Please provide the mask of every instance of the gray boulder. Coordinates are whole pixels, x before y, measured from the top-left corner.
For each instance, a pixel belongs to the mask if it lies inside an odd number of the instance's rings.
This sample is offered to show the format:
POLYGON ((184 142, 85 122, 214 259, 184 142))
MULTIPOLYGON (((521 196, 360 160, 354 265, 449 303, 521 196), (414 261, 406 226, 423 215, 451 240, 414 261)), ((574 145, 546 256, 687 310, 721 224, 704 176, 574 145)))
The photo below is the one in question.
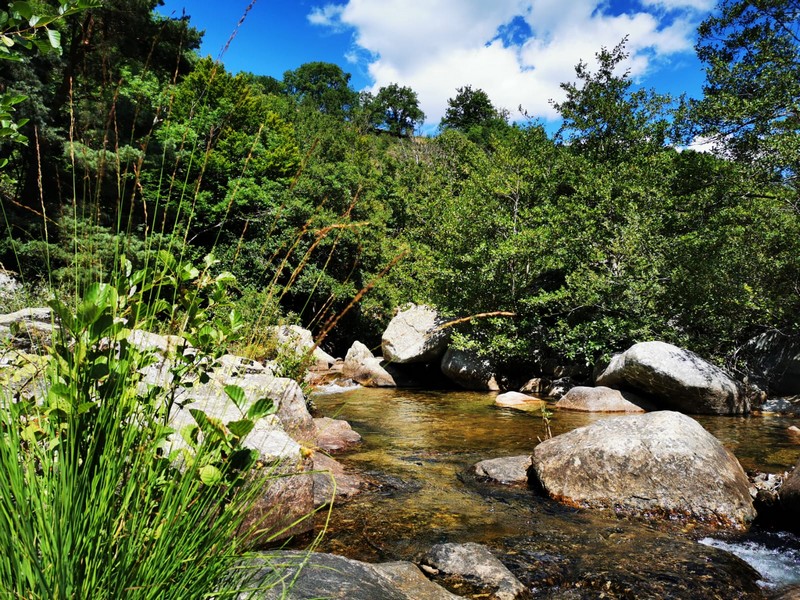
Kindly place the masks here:
POLYGON ((651 408, 644 400, 629 392, 621 391, 602 386, 592 387, 578 386, 569 390, 555 405, 559 409, 588 412, 607 412, 642 413, 651 408))
POLYGON ((381 364, 381 359, 374 356, 369 348, 359 341, 355 341, 347 352, 342 368, 342 376, 350 379, 366 387, 395 387, 396 383, 392 376, 381 364))
POLYGON ((615 417, 602 420, 542 442, 534 450, 529 477, 532 484, 542 489, 553 498, 572 504, 595 508, 618 508, 638 514, 676 514, 721 525, 744 526, 755 518, 748 480, 736 458, 713 436, 690 417, 675 412, 661 411, 646 414, 615 417))
POLYGON ((52 339, 54 328, 52 310, 46 307, 35 307, 22 309, 8 314, 0 315, 0 340, 6 339, 17 349, 28 351, 37 352, 44 348, 52 345, 52 339))
POLYGON ((307 329, 294 325, 285 325, 281 326, 271 326, 267 328, 268 334, 274 337, 279 345, 285 347, 293 349, 297 354, 304 355, 311 352, 315 362, 315 367, 319 369, 327 369, 335 363, 335 358, 323 351, 314 341, 312 333, 307 329))
POLYGON ((499 386, 496 380, 494 370, 489 360, 481 358, 471 352, 449 348, 442 359, 441 366, 442 373, 446 378, 464 389, 482 391, 499 391, 499 386))
POLYGON ((249 581, 242 587, 254 590, 242 592, 237 596, 237 600, 308 600, 320 598, 331 600, 454 600, 458 598, 443 588, 428 580, 414 564, 405 562, 370 564, 330 554, 283 551, 274 551, 250 562, 245 573, 249 573, 249 581), (271 589, 257 590, 260 582, 275 582, 271 589))
POLYGON ((518 456, 505 457, 481 461, 473 467, 475 474, 479 477, 489 479, 504 484, 508 484, 523 483, 527 482, 527 471, 531 464, 531 455, 518 456))
POLYGON ((382 336, 382 351, 383 357, 387 362, 399 364, 416 363, 427 363, 439 360, 446 350, 449 343, 449 330, 440 328, 446 321, 434 308, 413 305, 398 313, 390 322, 382 336))
POLYGON ((474 543, 457 544, 452 542, 434 546, 426 553, 425 562, 443 575, 462 579, 492 594, 493 598, 500 600, 514 600, 526 594, 526 588, 485 546, 474 543))
POLYGON ((779 494, 782 510, 787 520, 800 525, 800 461, 799 459, 792 472, 788 475, 780 489, 779 494))
POLYGON ((691 352, 663 342, 654 341, 636 344, 625 352, 614 357, 609 365, 596 379, 596 385, 633 390, 649 396, 661 407, 692 414, 747 414, 750 409, 749 402, 740 385, 723 371, 691 352))

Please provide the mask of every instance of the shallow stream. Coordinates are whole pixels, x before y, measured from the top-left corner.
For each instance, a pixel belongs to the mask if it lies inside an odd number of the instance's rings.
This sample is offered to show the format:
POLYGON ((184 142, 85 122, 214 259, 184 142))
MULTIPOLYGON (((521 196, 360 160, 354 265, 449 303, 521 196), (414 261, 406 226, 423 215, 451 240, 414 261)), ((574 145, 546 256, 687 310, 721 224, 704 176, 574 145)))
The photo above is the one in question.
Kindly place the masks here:
MULTIPOLYGON (((529 453, 547 433, 541 412, 528 413, 495 406, 493 393, 359 389, 348 392, 316 394, 313 400, 323 415, 345 419, 364 437, 361 446, 337 459, 376 482, 375 488, 335 508, 320 550, 368 561, 417 560, 433 543, 474 541, 490 546, 538 598, 765 598, 773 590, 800 580, 800 538, 754 528, 746 534, 722 534, 677 523, 627 518, 607 512, 569 509, 523 488, 482 483, 469 475, 470 467, 481 460, 529 453)), ((778 417, 696 417, 735 454, 745 468, 780 473, 792 466, 800 455, 800 446, 790 444, 785 429, 797 420, 778 417)), ((553 436, 609 416, 554 410, 549 422, 553 436)))

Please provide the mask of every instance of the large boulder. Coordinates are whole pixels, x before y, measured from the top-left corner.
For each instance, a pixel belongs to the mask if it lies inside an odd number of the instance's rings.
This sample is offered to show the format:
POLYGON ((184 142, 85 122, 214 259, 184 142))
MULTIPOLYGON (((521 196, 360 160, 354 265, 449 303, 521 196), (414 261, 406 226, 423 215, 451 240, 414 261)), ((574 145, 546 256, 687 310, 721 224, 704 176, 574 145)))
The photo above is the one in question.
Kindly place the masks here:
POLYGON ((750 377, 774 395, 795 395, 800 394, 800 338, 786 335, 778 331, 770 331, 761 334, 750 340, 744 347, 741 354, 745 358, 750 377))
POLYGON ((793 470, 785 480, 779 492, 780 502, 783 513, 789 524, 794 526, 795 529, 800 529, 800 461, 799 459, 793 470))
POLYGON ((54 330, 52 309, 45 307, 35 307, 22 309, 8 314, 0 315, 0 341, 7 340, 15 348, 26 351, 39 352, 44 348, 52 345, 52 338, 54 330))
POLYGON ((720 442, 693 419, 677 412, 660 411, 645 414, 615 417, 602 420, 542 442, 534 450, 529 478, 533 485, 542 489, 554 499, 581 506, 603 508, 618 508, 638 514, 676 514, 718 525, 743 526, 752 521, 755 515, 747 477, 736 459, 720 442))
POLYGON ((359 341, 355 341, 347 352, 342 368, 342 376, 350 379, 366 387, 395 387, 396 383, 392 376, 381 364, 381 359, 374 356, 369 348, 359 341))
POLYGON ((587 412, 599 412, 642 413, 652 408, 648 403, 630 392, 621 391, 602 386, 592 387, 578 386, 569 390, 554 406, 560 409, 587 412))
POLYGON ((649 396, 661 407, 692 414, 747 414, 750 409, 749 402, 741 386, 721 369, 705 361, 694 353, 660 341, 637 343, 625 352, 614 357, 609 365, 596 379, 596 385, 632 390, 649 396))
POLYGON ((444 376, 453 383, 465 389, 480 391, 499 391, 499 386, 496 379, 494 370, 489 360, 482 358, 471 352, 449 348, 442 359, 441 370, 444 376))
POLYGON ((412 363, 427 363, 439 360, 446 350, 449 343, 449 329, 440 327, 446 322, 434 308, 413 305, 398 313, 390 322, 382 336, 382 353, 385 360, 391 363, 403 364, 412 363))
POLYGON ((272 551, 250 561, 247 569, 239 570, 251 578, 242 587, 249 590, 237 594, 237 600, 309 600, 315 598, 325 598, 331 600, 455 600, 459 598, 426 578, 422 572, 413 563, 401 562, 370 564, 330 554, 283 551, 272 551), (262 582, 275 582, 271 589, 259 590, 258 585, 262 582))
POLYGON ((545 401, 519 392, 511 391, 496 395, 495 404, 502 407, 531 412, 540 411, 547 406, 545 401))

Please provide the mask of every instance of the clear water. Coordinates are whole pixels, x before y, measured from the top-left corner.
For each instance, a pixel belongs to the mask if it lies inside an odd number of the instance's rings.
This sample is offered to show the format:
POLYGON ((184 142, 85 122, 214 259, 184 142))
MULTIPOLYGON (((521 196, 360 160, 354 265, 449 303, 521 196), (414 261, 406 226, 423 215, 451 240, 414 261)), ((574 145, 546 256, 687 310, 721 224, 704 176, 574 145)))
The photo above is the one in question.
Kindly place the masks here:
POLYGON ((764 532, 750 539, 734 542, 708 537, 701 539, 700 543, 729 552, 739 557, 755 568, 762 576, 761 584, 768 588, 776 588, 793 584, 800 584, 800 538, 788 532, 764 532))
MULTIPOLYGON (((364 440, 360 448, 336 458, 372 481, 374 488, 336 509, 320 549, 367 561, 416 560, 434 543, 476 541, 490 546, 538 598, 655 598, 764 598, 764 587, 756 582, 766 577, 772 586, 790 581, 767 572, 749 556, 739 557, 723 544, 746 546, 754 541, 746 536, 699 544, 696 540, 712 537, 685 524, 624 518, 608 512, 571 510, 537 495, 523 486, 501 486, 478 482, 470 474, 470 467, 482 459, 531 453, 536 444, 548 434, 542 415, 496 407, 492 393, 363 389, 316 395, 313 400, 323 415, 347 419, 364 440)), ((775 417, 699 417, 700 422, 734 452, 745 468, 775 472, 789 468, 800 457, 800 446, 792 445, 784 432, 792 420, 775 417)), ((554 411, 548 422, 554 436, 609 415, 554 411)), ((791 566, 797 539, 777 543, 770 551, 791 566)))

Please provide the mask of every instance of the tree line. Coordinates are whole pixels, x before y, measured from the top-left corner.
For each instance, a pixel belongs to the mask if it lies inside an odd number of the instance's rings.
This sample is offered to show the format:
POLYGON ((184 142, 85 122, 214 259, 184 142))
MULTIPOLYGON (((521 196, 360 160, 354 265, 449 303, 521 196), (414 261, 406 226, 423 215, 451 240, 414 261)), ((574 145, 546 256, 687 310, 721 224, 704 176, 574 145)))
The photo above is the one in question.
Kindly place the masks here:
POLYGON ((501 311, 515 316, 475 320, 456 333, 456 345, 488 357, 502 370, 567 362, 587 369, 635 341, 662 338, 722 362, 756 334, 769 330, 792 334, 797 329, 800 241, 797 176, 800 159, 800 2, 723 0, 698 31, 697 53, 707 70, 701 99, 674 98, 636 87, 625 68, 626 44, 598 49, 596 70, 581 61, 564 87, 564 100, 554 104, 563 122, 554 135, 535 120, 516 122, 469 81, 455 91, 435 137, 413 135, 424 117, 414 90, 394 83, 373 94, 353 90, 348 73, 328 62, 306 63, 278 78, 226 71, 223 65, 197 54, 201 37, 188 18, 165 18, 154 12, 157 0, 109 0, 55 24, 64 51, 0 64, 3 93, 15 95, 14 114, 29 120, 17 130, 27 145, 0 140, 0 191, 8 233, 0 245, 0 262, 30 279, 50 276, 56 285, 72 286, 75 279, 98 277, 121 247, 134 262, 145 262, 150 248, 169 245, 192 259, 212 251, 238 277, 238 305, 246 316, 294 319, 319 332, 336 322, 325 343, 341 354, 356 337, 374 345, 395 308, 407 302, 429 303, 456 317, 501 311), (695 139, 714 144, 714 153, 692 151, 695 139))

